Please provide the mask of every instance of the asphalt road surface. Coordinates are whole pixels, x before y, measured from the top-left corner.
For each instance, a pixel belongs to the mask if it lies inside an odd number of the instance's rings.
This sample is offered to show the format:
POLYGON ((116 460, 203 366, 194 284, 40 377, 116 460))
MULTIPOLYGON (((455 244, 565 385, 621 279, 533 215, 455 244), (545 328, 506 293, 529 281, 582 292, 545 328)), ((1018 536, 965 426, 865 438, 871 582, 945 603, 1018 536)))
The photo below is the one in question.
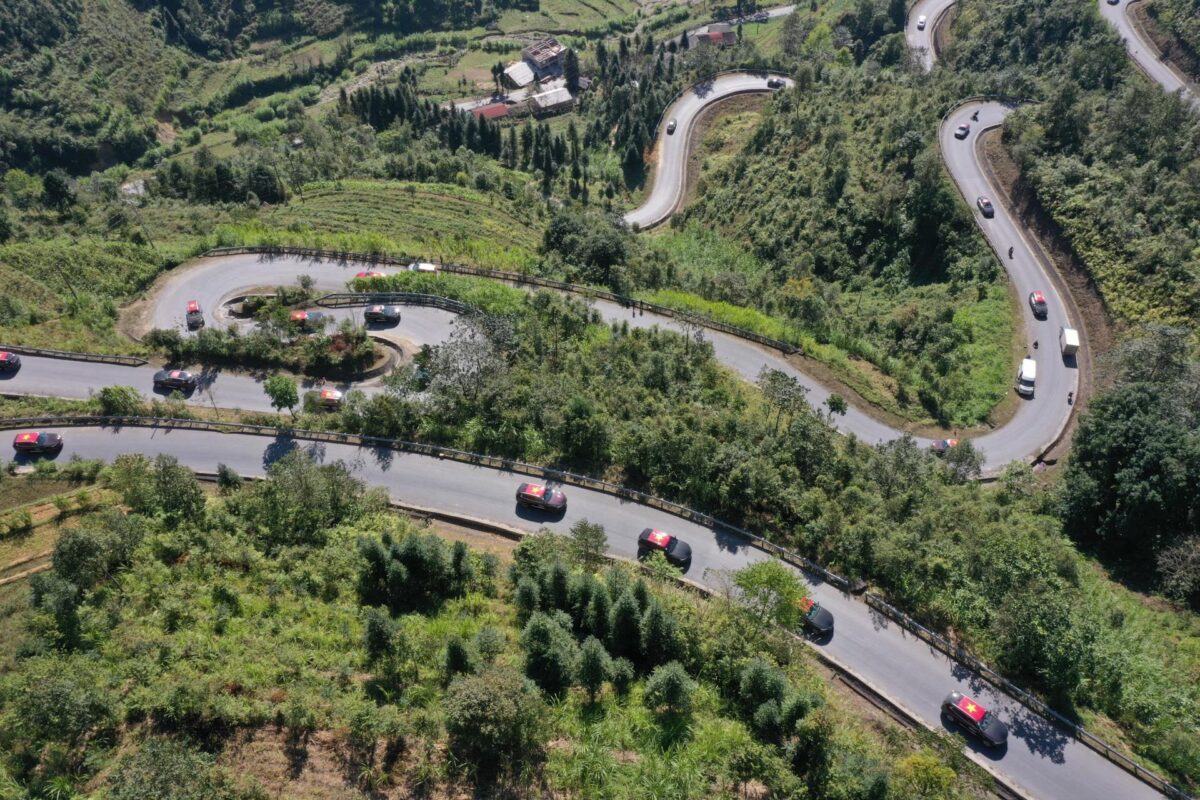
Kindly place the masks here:
POLYGON ((1196 108, 1200 110, 1200 97, 1195 86, 1176 68, 1168 62, 1160 59, 1156 53, 1156 49, 1130 16, 1131 0, 1122 0, 1115 4, 1110 4, 1104 0, 1100 0, 1099 5, 1101 14, 1118 32, 1123 39, 1130 56, 1145 74, 1169 93, 1178 92, 1196 108))
MULTIPOLYGON (((562 531, 583 517, 606 525, 612 554, 628 557, 635 554, 637 532, 649 525, 672 531, 691 543, 695 557, 687 577, 703 584, 718 585, 720 573, 766 556, 739 539, 612 496, 570 487, 570 511, 560 520, 518 508, 512 496, 520 476, 427 457, 350 446, 297 441, 283 435, 274 438, 180 430, 75 428, 64 430, 66 445, 58 459, 78 456, 110 460, 123 452, 168 453, 194 469, 212 471, 221 462, 245 474, 261 474, 269 464, 298 447, 322 461, 345 460, 367 483, 385 487, 395 499, 533 530, 543 526, 562 531)), ((954 687, 975 697, 1010 725, 1010 740, 1005 751, 991 751, 964 739, 969 756, 1029 796, 1057 800, 1160 797, 1155 791, 860 603, 809 576, 815 595, 838 619, 834 637, 815 645, 929 726, 961 735, 940 717, 940 700, 954 687)), ((1042 345, 1031 353, 1039 365, 1035 397, 1023 402, 1010 424, 976 440, 991 471, 1014 459, 1029 460, 1055 437, 1068 418, 1065 395, 1077 386, 1075 365, 1058 354, 1057 332, 1068 316, 1035 252, 1004 208, 997 205, 994 219, 976 219, 1006 268, 1021 302, 1027 338, 1042 345), (1050 307, 1048 319, 1035 321, 1023 301, 1034 288, 1045 291, 1050 307)), ((211 324, 248 324, 229 317, 225 303, 240 294, 293 282, 301 274, 311 275, 319 291, 340 291, 362 266, 250 255, 210 259, 172 274, 159 293, 149 325, 182 328, 186 301, 199 300, 211 324)), ((733 73, 687 91, 663 116, 678 121, 674 135, 660 134, 655 185, 646 203, 625 218, 646 228, 665 220, 680 204, 690 130, 703 107, 733 94, 767 90, 765 73, 733 73)), ((133 385, 148 395, 155 365, 137 368, 25 357, 20 372, 0 376, 0 391, 78 398, 105 385, 133 385)), ((980 195, 996 197, 980 165, 976 139, 982 130, 1001 124, 1009 109, 994 102, 961 106, 944 121, 938 137, 951 175, 969 205, 980 195), (952 136, 956 124, 979 112, 965 141, 952 136)), ((709 331, 717 358, 749 381, 766 365, 797 375, 810 389, 810 401, 820 405, 830 393, 777 354, 735 337, 709 331)), ((192 402, 257 410, 269 408, 257 376, 209 370, 192 402)), ((443 341, 453 327, 454 315, 431 309, 406 307, 400 325, 372 333, 407 347, 443 341)), ((951 0, 922 0, 910 13, 908 42, 932 68, 932 26, 951 0), (925 31, 915 31, 915 20, 923 13, 928 21, 925 31)), ((854 408, 837 420, 839 429, 872 443, 893 439, 901 433, 854 408)), ((674 328, 672 319, 631 313, 615 304, 596 304, 605 319, 674 328)), ((1152 58, 1153 71, 1137 57, 1147 49, 1135 43, 1136 29, 1128 27, 1131 55, 1168 90, 1175 75, 1152 58)), ((1107 19, 1119 10, 1118 29, 1128 25, 1124 0, 1119 7, 1101 6, 1107 19)), ((360 319, 361 309, 331 311, 338 318, 360 319)), ((791 12, 788 7, 770 11, 774 17, 791 12)))
MULTIPOLYGON (((221 462, 246 475, 262 475, 269 465, 295 449, 305 450, 324 463, 342 460, 369 484, 384 487, 394 499, 534 531, 544 526, 562 533, 583 517, 605 525, 612 555, 635 557, 637 534, 648 525, 678 534, 693 547, 693 560, 686 577, 709 586, 721 586, 722 573, 768 557, 736 536, 716 532, 654 509, 581 488, 566 487, 570 508, 559 518, 516 506, 514 493, 523 476, 431 457, 354 446, 300 441, 281 435, 273 437, 131 427, 122 429, 65 428, 65 445, 59 461, 75 456, 110 460, 123 453, 171 454, 193 470, 214 471, 221 462)), ((942 730, 962 740, 969 756, 1028 795, 1049 800, 1082 800, 1159 797, 1153 790, 886 619, 879 616, 860 601, 808 576, 815 598, 835 615, 836 628, 832 638, 814 643, 832 659, 847 666, 869 684, 935 730, 942 730), (965 692, 999 715, 1010 727, 1010 741, 1002 751, 982 748, 940 717, 940 702, 952 688, 965 692)))
MULTIPOLYGON (((624 218, 627 224, 648 228, 665 221, 680 206, 684 193, 689 139, 696 119, 707 106, 737 94, 770 91, 766 82, 772 76, 764 72, 737 72, 719 75, 715 79, 698 84, 685 91, 664 113, 658 134, 659 140, 655 153, 656 164, 653 185, 650 194, 642 205, 626 214, 624 218), (667 134, 666 130, 671 120, 675 120, 677 126, 673 134, 667 134)), ((792 83, 788 78, 785 83, 790 87, 792 83)))

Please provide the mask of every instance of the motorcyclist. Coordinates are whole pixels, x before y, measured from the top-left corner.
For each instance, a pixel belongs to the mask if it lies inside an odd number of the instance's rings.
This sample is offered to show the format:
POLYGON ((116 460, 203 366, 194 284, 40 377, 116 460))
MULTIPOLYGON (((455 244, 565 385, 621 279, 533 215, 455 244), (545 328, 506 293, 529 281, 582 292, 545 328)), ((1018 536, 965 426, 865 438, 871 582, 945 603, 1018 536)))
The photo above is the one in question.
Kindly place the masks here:
POLYGON ((1008 249, 1008 254, 1009 260, 1013 258, 1014 251, 1014 247, 1010 246, 1008 249))
POLYGON ((972 121, 977 121, 978 119, 979 114, 978 110, 975 110, 971 116, 972 121))

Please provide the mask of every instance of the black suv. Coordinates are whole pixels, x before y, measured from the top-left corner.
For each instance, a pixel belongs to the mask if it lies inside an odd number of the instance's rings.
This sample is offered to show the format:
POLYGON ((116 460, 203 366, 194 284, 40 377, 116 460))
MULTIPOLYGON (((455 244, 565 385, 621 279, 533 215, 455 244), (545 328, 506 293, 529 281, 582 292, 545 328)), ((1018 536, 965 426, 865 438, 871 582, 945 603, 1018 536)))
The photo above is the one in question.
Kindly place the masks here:
POLYGON ((956 691, 952 691, 943 702, 942 711, 966 730, 970 734, 976 737, 988 746, 1001 747, 1007 743, 1008 730, 1006 725, 998 719, 994 713, 989 711, 974 700, 956 691))
POLYGON ((375 304, 367 307, 364 313, 364 318, 367 322, 380 323, 398 323, 401 319, 401 306, 392 304, 375 304))
POLYGON ((638 542, 638 557, 642 559, 654 551, 663 552, 668 562, 686 571, 692 559, 692 552, 690 546, 674 535, 651 528, 645 528, 640 535, 638 542))
POLYGON ((560 490, 540 484, 525 482, 518 487, 516 494, 516 500, 520 505, 556 513, 565 513, 567 506, 567 500, 565 494, 560 490))
POLYGON ((177 390, 185 392, 191 392, 196 388, 197 380, 192 373, 182 370, 161 370, 155 374, 153 381, 155 389, 177 390))

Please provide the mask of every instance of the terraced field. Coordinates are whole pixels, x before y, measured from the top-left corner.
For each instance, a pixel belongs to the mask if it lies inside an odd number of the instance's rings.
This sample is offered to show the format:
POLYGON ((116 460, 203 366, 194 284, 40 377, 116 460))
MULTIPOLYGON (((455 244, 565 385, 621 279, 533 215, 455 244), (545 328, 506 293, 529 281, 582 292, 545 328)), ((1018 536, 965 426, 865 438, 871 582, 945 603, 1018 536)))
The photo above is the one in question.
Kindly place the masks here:
POLYGON ((260 225, 224 228, 220 237, 247 244, 283 243, 297 245, 412 255, 508 269, 521 268, 531 263, 539 243, 541 223, 520 203, 455 185, 393 182, 379 183, 363 181, 309 186, 301 198, 262 216, 260 225))

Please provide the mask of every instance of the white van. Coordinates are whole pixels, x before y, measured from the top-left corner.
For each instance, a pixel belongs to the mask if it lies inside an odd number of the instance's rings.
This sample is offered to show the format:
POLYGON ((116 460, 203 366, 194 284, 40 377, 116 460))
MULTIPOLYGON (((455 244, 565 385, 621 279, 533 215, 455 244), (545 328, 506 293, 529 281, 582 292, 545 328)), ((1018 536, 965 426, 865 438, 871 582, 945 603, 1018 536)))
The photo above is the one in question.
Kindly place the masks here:
POLYGON ((1036 362, 1031 358, 1025 358, 1021 363, 1017 376, 1016 391, 1023 396, 1032 397, 1034 394, 1034 389, 1036 377, 1036 362))
POLYGON ((1078 333, 1075 329, 1064 327, 1060 327, 1060 343, 1061 351, 1064 356, 1068 356, 1075 355, 1078 351, 1080 342, 1078 333))

